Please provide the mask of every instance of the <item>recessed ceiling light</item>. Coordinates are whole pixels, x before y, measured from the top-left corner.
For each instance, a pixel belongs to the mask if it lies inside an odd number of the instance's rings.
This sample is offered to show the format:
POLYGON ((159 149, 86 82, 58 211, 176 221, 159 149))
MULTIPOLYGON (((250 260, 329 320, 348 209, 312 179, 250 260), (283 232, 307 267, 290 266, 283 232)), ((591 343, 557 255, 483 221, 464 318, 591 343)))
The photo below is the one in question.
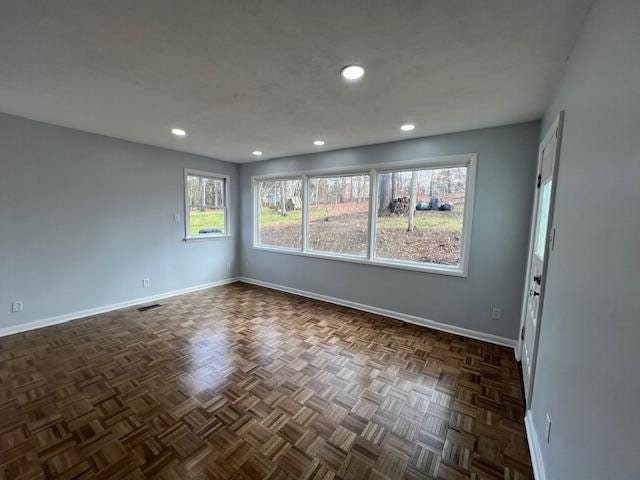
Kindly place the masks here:
POLYGON ((364 75, 365 71, 363 67, 358 65, 349 65, 342 68, 341 73, 346 80, 353 81, 360 79, 364 75))
POLYGON ((173 128, 170 132, 176 136, 177 136, 181 137, 186 136, 186 131, 182 129, 178 128, 173 128))
POLYGON ((263 152, 259 150, 255 150, 251 153, 255 156, 261 156, 263 152))
POLYGON ((323 140, 314 140, 313 144, 317 146, 321 146, 325 145, 325 141, 323 140))
POLYGON ((407 132, 411 131, 415 129, 415 124, 409 123, 401 125, 400 129, 405 132, 407 132))

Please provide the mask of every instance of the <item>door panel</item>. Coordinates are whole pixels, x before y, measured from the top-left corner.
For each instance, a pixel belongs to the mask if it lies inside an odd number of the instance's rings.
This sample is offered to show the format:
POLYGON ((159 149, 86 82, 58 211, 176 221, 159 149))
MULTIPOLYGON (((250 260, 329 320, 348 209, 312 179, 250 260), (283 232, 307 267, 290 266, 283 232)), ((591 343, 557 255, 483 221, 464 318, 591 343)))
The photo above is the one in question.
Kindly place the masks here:
POLYGON ((526 400, 529 407, 535 364, 535 359, 539 325, 544 296, 545 274, 550 241, 549 236, 551 229, 553 201, 555 190, 554 174, 557 167, 562 120, 562 113, 540 146, 536 196, 533 214, 531 239, 523 308, 523 330, 521 340, 521 357, 526 400))

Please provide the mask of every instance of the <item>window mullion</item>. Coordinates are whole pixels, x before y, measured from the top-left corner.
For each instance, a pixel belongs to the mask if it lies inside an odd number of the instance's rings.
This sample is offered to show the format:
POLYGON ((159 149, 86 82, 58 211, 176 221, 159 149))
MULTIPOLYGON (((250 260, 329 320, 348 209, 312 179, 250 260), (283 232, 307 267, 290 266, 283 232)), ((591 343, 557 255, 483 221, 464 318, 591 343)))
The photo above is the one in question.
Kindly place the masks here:
POLYGON ((378 194, 378 176, 376 170, 370 170, 370 181, 369 183, 370 187, 369 198, 370 196, 368 226, 369 230, 368 235, 368 240, 367 259, 372 261, 375 257, 376 237, 377 214, 378 194))
POLYGON ((306 175, 302 177, 303 183, 303 191, 302 220, 302 251, 305 252, 308 250, 308 233, 309 227, 308 223, 309 219, 308 207, 309 191, 309 179, 306 175))

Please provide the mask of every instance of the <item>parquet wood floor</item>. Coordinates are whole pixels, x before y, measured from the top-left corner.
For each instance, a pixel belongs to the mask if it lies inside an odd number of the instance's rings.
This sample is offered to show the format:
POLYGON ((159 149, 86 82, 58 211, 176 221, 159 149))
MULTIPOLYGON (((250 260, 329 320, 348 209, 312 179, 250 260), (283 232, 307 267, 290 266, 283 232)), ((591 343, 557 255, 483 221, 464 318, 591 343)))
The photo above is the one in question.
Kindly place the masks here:
POLYGON ((533 478, 524 430, 519 371, 511 350, 309 299, 239 283, 164 300, 161 308, 140 312, 131 308, 0 339, 0 477, 4 479, 86 478, 161 479, 426 479, 520 480, 533 478))

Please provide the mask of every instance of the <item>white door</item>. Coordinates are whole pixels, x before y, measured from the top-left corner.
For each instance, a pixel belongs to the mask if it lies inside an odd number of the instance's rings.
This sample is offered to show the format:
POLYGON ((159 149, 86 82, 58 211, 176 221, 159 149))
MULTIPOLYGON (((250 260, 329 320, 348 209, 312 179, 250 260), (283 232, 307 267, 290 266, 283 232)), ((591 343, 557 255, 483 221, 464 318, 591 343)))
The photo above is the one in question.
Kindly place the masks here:
POLYGON ((554 231, 552 227, 553 204, 555 196, 555 176, 559 155, 559 144, 561 135, 563 114, 561 113, 545 137, 539 148, 538 171, 538 176, 536 180, 536 191, 532 221, 529 259, 523 304, 523 315, 521 333, 521 357, 526 403, 530 404, 535 367, 539 322, 543 303, 547 258, 553 241, 554 231))

